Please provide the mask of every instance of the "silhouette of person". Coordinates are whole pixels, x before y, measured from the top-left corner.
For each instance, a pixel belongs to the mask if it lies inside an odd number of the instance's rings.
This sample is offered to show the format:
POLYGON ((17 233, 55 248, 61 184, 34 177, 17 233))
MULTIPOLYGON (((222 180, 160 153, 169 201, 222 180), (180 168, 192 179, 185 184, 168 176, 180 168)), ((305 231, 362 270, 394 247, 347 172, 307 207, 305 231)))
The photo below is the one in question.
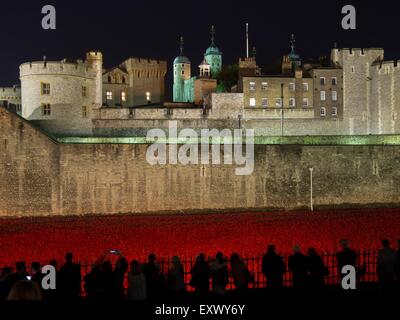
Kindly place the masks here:
POLYGON ((293 254, 289 256, 288 261, 288 268, 292 273, 292 277, 293 287, 298 288, 304 288, 306 285, 308 274, 308 261, 307 256, 302 253, 300 246, 295 245, 293 249, 293 254))
POLYGON ((265 276, 267 281, 267 287, 278 288, 283 286, 283 276, 286 270, 284 261, 282 257, 276 253, 274 244, 267 247, 267 251, 264 255, 262 261, 262 272, 265 276))
POLYGON ((11 274, 12 272, 12 268, 10 267, 4 267, 1 272, 0 277, 0 301, 5 300, 7 296, 8 292, 8 285, 6 281, 7 276, 11 274))
POLYGON ((396 276, 397 290, 399 290, 400 288, 400 239, 397 239, 397 243, 396 258, 396 276))
POLYGON ((209 264, 206 260, 205 254, 200 253, 196 260, 194 265, 191 270, 191 275, 192 275, 191 279, 190 284, 194 289, 195 287, 195 292, 201 297, 207 296, 209 292, 210 278, 210 268, 209 264))
POLYGON ((226 287, 229 282, 229 273, 228 266, 222 252, 217 252, 215 261, 211 264, 210 268, 210 272, 212 285, 212 291, 214 295, 220 296, 225 295, 226 291, 226 287))
POLYGON ((167 282, 169 291, 176 297, 179 297, 183 295, 185 291, 184 274, 184 270, 183 266, 180 261, 179 257, 175 256, 172 259, 168 273, 167 278, 167 282))
POLYGON ((31 281, 36 282, 41 290, 42 296, 44 299, 44 290, 42 286, 42 282, 44 275, 41 271, 41 266, 39 262, 32 262, 31 265, 31 281))
POLYGON ((125 294, 124 285, 125 275, 128 269, 128 263, 125 257, 121 256, 120 256, 117 261, 113 272, 114 276, 115 284, 115 293, 116 299, 121 300, 125 299, 125 294))
POLYGON ((148 257, 148 262, 142 265, 142 272, 144 273, 146 280, 147 295, 149 300, 153 300, 158 298, 162 294, 163 288, 163 280, 159 266, 156 262, 156 258, 155 254, 150 254, 148 257))
POLYGON ((396 281, 399 288, 400 285, 400 239, 398 239, 397 242, 396 260, 396 281))
POLYGON ((325 284, 324 277, 329 275, 329 271, 326 267, 321 257, 314 248, 308 248, 308 263, 307 267, 308 273, 308 279, 307 281, 308 287, 314 289, 323 288, 325 284))
POLYGON ((390 247, 390 241, 387 239, 382 239, 382 248, 379 250, 377 260, 377 272, 378 280, 381 286, 383 293, 389 293, 388 290, 391 290, 393 286, 395 278, 396 266, 396 251, 390 247))
POLYGON ((348 240, 344 239, 340 241, 340 250, 336 255, 338 271, 338 274, 342 277, 343 277, 342 270, 343 267, 347 265, 353 266, 353 267, 357 268, 357 253, 353 250, 349 248, 349 245, 348 240))
POLYGON ((145 276, 142 271, 139 262, 136 260, 131 261, 130 270, 128 274, 128 300, 141 301, 146 300, 147 296, 146 291, 146 280, 145 276))
POLYGON ((95 301, 96 299, 96 295, 98 291, 101 266, 103 262, 103 257, 100 257, 93 266, 90 272, 85 275, 84 280, 86 295, 86 300, 90 303, 95 301))
POLYGON ((231 277, 232 275, 233 282, 238 293, 241 294, 246 293, 247 291, 250 280, 250 273, 245 263, 244 262, 237 253, 233 253, 230 260, 231 264, 230 271, 231 277))
POLYGON ((118 298, 114 295, 115 291, 115 277, 114 277, 112 264, 110 260, 106 259, 101 265, 97 280, 98 280, 98 284, 97 291, 95 296, 96 302, 108 301, 112 301, 118 298))
POLYGON ((65 256, 65 261, 64 265, 60 268, 59 275, 59 286, 60 294, 64 300, 78 300, 80 296, 81 290, 81 280, 82 282, 81 273, 81 266, 78 264, 73 262, 73 254, 69 251, 65 256))

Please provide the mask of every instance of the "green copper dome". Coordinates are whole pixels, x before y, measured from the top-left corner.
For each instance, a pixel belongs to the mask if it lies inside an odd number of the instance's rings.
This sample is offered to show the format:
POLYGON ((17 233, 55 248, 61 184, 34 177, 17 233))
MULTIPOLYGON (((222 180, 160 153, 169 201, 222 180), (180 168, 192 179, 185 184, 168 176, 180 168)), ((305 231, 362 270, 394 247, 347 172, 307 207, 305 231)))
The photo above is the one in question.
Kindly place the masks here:
POLYGON ((190 64, 190 59, 183 55, 179 55, 181 56, 177 56, 174 61, 174 64, 190 64))
POLYGON ((205 55, 222 55, 221 51, 217 48, 219 47, 213 46, 212 45, 206 50, 205 55))

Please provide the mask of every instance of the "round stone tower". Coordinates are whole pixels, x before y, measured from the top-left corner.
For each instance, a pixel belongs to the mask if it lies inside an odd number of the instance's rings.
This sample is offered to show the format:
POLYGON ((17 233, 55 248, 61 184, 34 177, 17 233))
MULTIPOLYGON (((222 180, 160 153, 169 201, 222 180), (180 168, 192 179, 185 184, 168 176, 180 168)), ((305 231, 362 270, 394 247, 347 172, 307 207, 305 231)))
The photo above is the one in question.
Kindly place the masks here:
POLYGON ((181 36, 180 43, 180 55, 176 57, 173 63, 174 80, 173 87, 173 102, 185 102, 185 80, 191 79, 191 63, 189 59, 184 55, 183 50, 183 39, 181 36))
POLYGON ((222 67, 222 53, 219 49, 215 44, 215 30, 214 26, 212 26, 211 31, 211 44, 209 48, 208 47, 204 55, 206 61, 211 67, 211 78, 215 78, 220 71, 222 67))
POLYGON ((20 66, 21 95, 22 109, 22 115, 25 119, 32 120, 44 120, 65 119, 68 114, 75 115, 80 114, 83 107, 89 108, 93 105, 95 100, 94 93, 97 95, 95 80, 99 71, 100 60, 96 60, 96 71, 89 67, 87 63, 81 60, 71 61, 65 59, 61 61, 48 61, 45 57, 43 61, 27 62, 20 66))

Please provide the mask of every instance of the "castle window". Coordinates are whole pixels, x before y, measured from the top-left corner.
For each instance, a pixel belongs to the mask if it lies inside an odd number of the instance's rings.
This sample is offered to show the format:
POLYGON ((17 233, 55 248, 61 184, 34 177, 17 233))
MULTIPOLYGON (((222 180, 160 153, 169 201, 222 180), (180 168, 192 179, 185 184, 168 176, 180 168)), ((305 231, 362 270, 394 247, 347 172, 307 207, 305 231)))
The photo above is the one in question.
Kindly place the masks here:
POLYGON ((50 95, 50 83, 41 83, 41 94, 44 95, 50 95))
POLYGON ((268 83, 266 82, 262 82, 261 87, 262 90, 265 91, 268 89, 268 83))
POLYGON ((337 79, 338 78, 334 77, 332 79, 332 85, 335 86, 337 85, 337 79))
POLYGON ((309 102, 308 98, 303 98, 303 107, 308 107, 309 106, 309 102))
POLYGON ((49 104, 42 104, 42 115, 45 116, 50 116, 51 114, 51 105, 49 104))
POLYGON ((107 91, 106 96, 107 100, 112 100, 113 99, 113 95, 111 91, 107 91))
POLYGON ((251 91, 255 91, 256 87, 256 83, 254 82, 250 82, 249 85, 249 90, 251 91))
POLYGON ((320 111, 320 115, 321 117, 325 117, 326 115, 326 108, 325 107, 321 107, 320 111))
POLYGON ((332 109, 332 116, 335 116, 336 118, 337 114, 337 109, 338 108, 334 107, 332 109))
POLYGON ((353 65, 351 68, 351 73, 355 73, 355 67, 353 65))
POLYGON ((185 71, 183 69, 181 73, 183 76, 185 73, 185 71))
POLYGON ((295 83, 289 83, 289 91, 295 91, 295 83))
POLYGON ((121 92, 121 99, 124 103, 126 100, 126 93, 125 92, 121 92))
POLYGON ((277 107, 281 108, 282 106, 282 99, 280 98, 276 98, 276 107, 277 107))
POLYGON ((250 107, 255 107, 256 105, 256 99, 254 98, 250 98, 250 107))
POLYGON ((87 95, 87 87, 86 86, 82 86, 82 97, 86 97, 87 95))
POLYGON ((289 107, 295 107, 296 106, 295 99, 296 98, 290 98, 289 101, 289 107))
POLYGON ((123 75, 122 79, 122 83, 125 84, 126 83, 126 79, 123 75))
POLYGON ((268 107, 268 98, 262 98, 262 107, 268 107))
POLYGON ((320 85, 322 85, 322 86, 326 84, 326 78, 324 77, 320 77, 320 85))
POLYGON ((321 91, 320 94, 320 100, 322 101, 326 101, 326 92, 325 91, 321 91))
POLYGON ((337 101, 337 91, 332 91, 332 101, 337 101))
POLYGON ((303 90, 304 92, 308 92, 309 90, 309 84, 307 83, 303 83, 303 90))
POLYGON ((112 80, 111 76, 108 76, 108 83, 111 83, 112 81, 112 80))
POLYGON ((87 118, 87 107, 86 106, 82 106, 82 116, 83 118, 87 118))

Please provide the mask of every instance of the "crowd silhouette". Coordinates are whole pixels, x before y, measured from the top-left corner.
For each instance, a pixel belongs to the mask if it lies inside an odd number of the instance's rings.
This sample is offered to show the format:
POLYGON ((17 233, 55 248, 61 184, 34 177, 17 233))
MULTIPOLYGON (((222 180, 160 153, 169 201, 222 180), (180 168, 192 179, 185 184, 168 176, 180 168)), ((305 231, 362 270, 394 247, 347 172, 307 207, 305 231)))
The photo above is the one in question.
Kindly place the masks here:
MULTIPOLYGON (((233 253, 228 260, 220 251, 210 262, 203 253, 199 254, 190 271, 190 281, 185 284, 185 271, 179 257, 175 256, 171 259, 168 270, 164 273, 154 253, 149 255, 146 263, 141 264, 136 259, 129 262, 119 251, 111 252, 117 261, 113 264, 108 254, 103 254, 92 267, 88 273, 82 276, 81 265, 73 261, 73 253, 67 253, 63 264, 59 269, 56 260, 49 261, 56 270, 56 290, 46 290, 42 288, 43 273, 39 262, 32 262, 29 274, 25 262, 17 262, 14 269, 5 266, 0 273, 0 300, 13 300, 80 301, 84 299, 88 302, 119 301, 153 301, 167 297, 179 300, 188 295, 188 287, 193 289, 190 294, 199 299, 210 297, 226 297, 228 284, 232 282, 234 294, 239 297, 247 295, 250 285, 255 282, 255 277, 239 254, 233 253)), ((287 271, 291 273, 292 290, 319 290, 325 288, 325 279, 331 272, 315 249, 310 247, 304 254, 299 245, 293 246, 293 253, 285 260, 277 251, 274 245, 269 245, 262 259, 261 271, 266 280, 266 287, 269 291, 284 287, 284 276, 287 271)), ((395 249, 391 248, 389 240, 384 238, 376 260, 376 274, 381 294, 400 290, 400 238, 395 249)), ((358 280, 366 272, 365 265, 360 265, 359 257, 356 251, 351 249, 347 240, 342 240, 336 258, 337 274, 341 276, 341 271, 344 266, 353 266, 357 271, 358 280)))

